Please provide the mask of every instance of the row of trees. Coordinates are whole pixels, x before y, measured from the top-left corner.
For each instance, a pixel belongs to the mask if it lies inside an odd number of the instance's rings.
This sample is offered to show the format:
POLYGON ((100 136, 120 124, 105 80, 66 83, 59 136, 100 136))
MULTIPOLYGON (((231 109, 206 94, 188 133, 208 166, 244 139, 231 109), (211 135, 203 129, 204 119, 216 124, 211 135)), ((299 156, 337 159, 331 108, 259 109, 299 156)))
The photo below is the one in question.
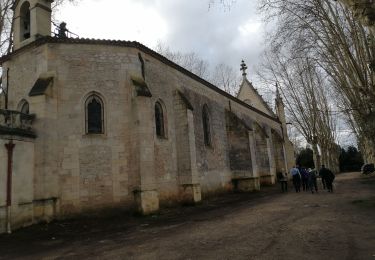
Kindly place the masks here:
POLYGON ((345 119, 357 137, 359 146, 367 162, 373 162, 375 155, 375 96, 374 73, 375 66, 374 59, 374 36, 371 31, 357 20, 354 14, 342 3, 329 0, 260 0, 261 5, 260 9, 268 21, 277 24, 276 29, 269 40, 269 47, 265 55, 265 62, 259 74, 268 84, 278 83, 291 121, 312 147, 314 154, 315 165, 325 164, 338 171, 340 150, 337 144, 337 127, 339 115, 345 115, 345 119))
POLYGON ((236 96, 239 90, 239 86, 241 82, 241 79, 239 71, 228 65, 223 63, 218 64, 213 68, 211 68, 209 62, 200 58, 196 53, 192 52, 185 53, 178 51, 174 51, 164 44, 159 42, 155 48, 156 51, 164 56, 170 60, 173 61, 181 66, 222 89, 231 95, 236 96))
MULTIPOLYGON (((345 149, 344 148, 340 148, 339 164, 340 172, 351 172, 360 171, 363 164, 364 164, 361 152, 354 146, 350 146, 345 149)), ((313 157, 313 150, 309 148, 305 148, 298 152, 296 160, 297 164, 307 168, 315 168, 313 157)))
POLYGON ((373 0, 341 0, 342 4, 343 3, 354 12, 355 16, 359 18, 363 24, 364 24, 370 27, 370 28, 374 33, 375 27, 375 4, 373 0))

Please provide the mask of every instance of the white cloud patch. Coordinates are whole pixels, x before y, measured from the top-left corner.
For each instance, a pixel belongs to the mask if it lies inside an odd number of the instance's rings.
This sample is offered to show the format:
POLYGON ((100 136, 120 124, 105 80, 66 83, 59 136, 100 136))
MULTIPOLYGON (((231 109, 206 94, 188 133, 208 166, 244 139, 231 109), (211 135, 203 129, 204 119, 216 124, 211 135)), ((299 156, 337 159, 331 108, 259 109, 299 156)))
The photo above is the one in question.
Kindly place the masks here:
POLYGON ((238 27, 238 30, 241 35, 245 37, 255 33, 259 33, 262 26, 263 25, 259 22, 251 20, 250 20, 244 25, 242 25, 238 27))
POLYGON ((99 0, 97 1, 83 1, 76 5, 66 5, 61 8, 57 17, 59 20, 67 22, 67 26, 69 30, 77 34, 81 37, 107 39, 132 40, 147 43, 154 43, 159 38, 164 38, 168 31, 168 25, 166 21, 155 9, 151 8, 139 1, 127 0, 99 0))
MULTIPOLYGON (((255 6, 257 1, 237 0, 230 9, 220 8, 209 8, 208 0, 94 0, 81 0, 78 5, 65 4, 56 16, 58 20, 67 22, 67 28, 81 37, 106 39, 135 40, 153 48, 159 40, 169 46, 172 50, 184 52, 194 52, 214 66, 220 63, 224 63, 239 69, 240 61, 244 59, 250 69, 257 64, 262 48, 263 37, 262 26, 256 13, 255 6)), ((249 74, 250 79, 255 74, 249 74)))

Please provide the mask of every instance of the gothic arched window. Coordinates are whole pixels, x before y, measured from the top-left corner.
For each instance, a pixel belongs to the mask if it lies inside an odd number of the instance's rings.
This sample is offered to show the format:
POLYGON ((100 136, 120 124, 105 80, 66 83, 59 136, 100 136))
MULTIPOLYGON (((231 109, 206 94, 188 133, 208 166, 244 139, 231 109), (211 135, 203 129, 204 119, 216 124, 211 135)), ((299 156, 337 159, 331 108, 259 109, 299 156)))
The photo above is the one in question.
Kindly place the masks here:
POLYGON ((104 110, 103 103, 102 99, 98 96, 94 94, 87 98, 85 105, 86 113, 86 133, 89 134, 100 134, 104 133, 104 110))
POLYGON ((25 40, 29 38, 30 38, 31 25, 30 18, 30 3, 26 1, 26 2, 23 3, 20 10, 20 27, 21 25, 20 32, 20 39, 25 40))
POLYGON ((210 122, 210 118, 208 108, 208 106, 206 105, 203 106, 202 115, 203 128, 204 134, 204 142, 206 146, 211 146, 211 135, 210 122))
POLYGON ((162 104, 158 101, 155 104, 155 119, 156 133, 158 137, 166 138, 165 124, 165 121, 163 108, 162 104))
POLYGON ((25 114, 29 114, 29 103, 24 99, 22 99, 18 105, 18 109, 21 113, 25 114))

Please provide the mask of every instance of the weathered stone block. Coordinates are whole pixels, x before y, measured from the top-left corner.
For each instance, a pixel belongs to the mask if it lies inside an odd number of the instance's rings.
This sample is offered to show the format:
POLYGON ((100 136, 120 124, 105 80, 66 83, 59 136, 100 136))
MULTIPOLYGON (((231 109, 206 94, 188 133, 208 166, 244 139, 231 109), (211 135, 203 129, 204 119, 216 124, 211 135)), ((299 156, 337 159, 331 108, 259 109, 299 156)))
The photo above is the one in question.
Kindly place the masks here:
POLYGON ((180 194, 181 202, 184 204, 194 204, 199 202, 202 200, 201 189, 200 184, 185 184, 180 186, 180 194))
POLYGON ((142 191, 137 191, 134 191, 134 198, 136 203, 137 209, 138 212, 144 215, 146 215, 154 213, 158 211, 159 209, 159 196, 158 191, 154 190, 142 191))
POLYGON ((260 184, 263 185, 274 185, 276 180, 275 175, 263 175, 261 176, 260 177, 260 184))
POLYGON ((234 186, 234 190, 236 191, 247 192, 256 191, 260 190, 260 178, 258 177, 245 177, 243 178, 233 179, 232 181, 234 186))

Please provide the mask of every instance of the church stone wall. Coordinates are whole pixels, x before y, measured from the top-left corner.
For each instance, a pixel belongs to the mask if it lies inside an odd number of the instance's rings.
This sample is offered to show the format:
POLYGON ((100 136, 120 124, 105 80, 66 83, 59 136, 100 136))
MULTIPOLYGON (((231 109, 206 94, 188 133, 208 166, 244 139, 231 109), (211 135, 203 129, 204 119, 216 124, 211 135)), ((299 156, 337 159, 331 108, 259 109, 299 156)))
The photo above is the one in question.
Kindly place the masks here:
POLYGON ((252 162, 253 158, 251 158, 250 143, 249 144, 248 130, 240 120, 234 115, 228 112, 226 113, 227 129, 228 141, 229 151, 230 169, 236 171, 248 171, 252 172, 252 162))
POLYGON ((229 167, 229 163, 227 151, 227 140, 225 118, 225 107, 218 99, 217 101, 210 97, 210 91, 208 91, 202 95, 192 92, 188 93, 188 97, 195 109, 193 110, 194 118, 195 134, 198 172, 203 194, 224 190, 230 188, 231 178, 229 167), (211 146, 206 146, 204 141, 203 120, 202 113, 204 104, 208 106, 210 120, 211 146))
MULTIPOLYGON (((152 95, 151 99, 152 111, 148 111, 153 115, 152 130, 154 138, 155 166, 154 173, 156 177, 157 186, 159 193, 159 198, 162 204, 168 204, 173 203, 179 200, 178 193, 177 155, 176 138, 176 119, 174 106, 175 92, 175 84, 173 72, 167 68, 163 68, 162 70, 153 64, 151 59, 142 54, 145 60, 145 80, 149 88, 152 95), (164 111, 165 130, 166 132, 165 137, 159 137, 156 135, 154 111, 154 106, 157 101, 163 104, 164 111)), ((139 59, 134 61, 134 65, 140 70, 141 66, 139 59)), ((140 72, 137 72, 141 77, 140 72)))
MULTIPOLYGON (((168 112, 168 128, 172 129, 169 133, 168 140, 171 139, 173 143, 171 150, 187 144, 182 141, 176 143, 176 119, 184 115, 183 111, 181 116, 176 115, 176 111, 172 103, 165 101, 172 101, 177 90, 183 92, 193 107, 195 143, 198 174, 199 180, 203 193, 214 192, 227 188, 230 183, 230 173, 228 167, 228 161, 226 152, 225 109, 225 105, 219 103, 223 100, 217 100, 214 99, 221 96, 192 79, 170 67, 151 57, 146 56, 145 73, 146 81, 150 88, 154 101, 160 99, 164 101, 168 112), (207 103, 210 114, 212 146, 208 147, 204 145, 202 117, 202 108, 207 103)), ((165 163, 170 164, 175 164, 176 160, 172 152, 172 158, 170 155, 165 163)), ((178 175, 175 167, 174 174, 174 178, 178 175)), ((157 146, 160 141, 155 141, 157 146)), ((170 151, 165 154, 171 155, 170 151)), ((169 184, 176 184, 172 182, 169 184)))
POLYGON ((34 218, 42 219, 52 215, 63 216, 93 210, 116 207, 134 207, 137 200, 143 201, 142 210, 151 211, 158 207, 158 199, 162 205, 184 200, 189 193, 195 202, 200 200, 200 190, 203 197, 218 192, 233 189, 233 179, 235 171, 246 170, 248 179, 240 185, 252 185, 259 188, 258 175, 270 174, 266 141, 259 129, 233 128, 228 135, 226 114, 228 110, 239 118, 262 125, 279 131, 280 124, 236 102, 155 58, 136 49, 108 45, 88 44, 46 44, 17 54, 6 64, 17 77, 11 77, 10 108, 15 109, 20 99, 27 99, 30 104, 30 112, 37 116, 33 126, 38 136, 35 140, 34 157, 30 159, 30 164, 24 166, 34 168, 33 189, 30 194, 34 203, 34 218), (96 93, 104 102, 104 134, 94 135, 85 133, 85 100, 92 93, 96 93), (154 111, 154 106, 157 101, 162 102, 165 109, 166 138, 156 137, 154 111), (52 75, 53 83, 43 96, 28 97, 29 91, 40 75, 52 75), (139 52, 144 60, 144 79, 153 97, 137 96, 131 77, 143 78, 139 52), (203 105, 208 106, 210 120, 211 146, 205 146, 202 117, 203 105), (249 132, 255 130, 256 152, 250 145, 249 132), (181 99, 178 92, 183 93, 187 101, 181 99), (254 162, 258 164, 259 171, 255 173, 254 162), (187 107, 186 101, 193 107, 187 107))
MULTIPOLYGON (((13 141, 14 147, 12 165, 11 203, 11 227, 16 228, 33 223, 34 217, 34 204, 33 206, 34 198, 33 194, 34 188, 33 178, 34 176, 34 142, 27 140, 23 140, 21 141, 13 141)), ((7 209, 6 205, 7 195, 7 163, 8 161, 7 150, 4 145, 10 142, 5 139, 0 139, 0 165, 0 181, 1 185, 0 190, 0 233, 5 232, 7 224, 7 209)))
POLYGON ((59 169, 61 205, 62 214, 66 214, 93 209, 112 207, 118 204, 130 204, 133 200, 133 187, 137 185, 136 178, 132 178, 131 159, 132 115, 132 97, 128 77, 130 72, 137 69, 131 64, 136 56, 123 51, 114 52, 111 48, 86 45, 52 45, 49 63, 49 70, 56 71, 58 92, 57 97, 59 101, 58 124, 58 152, 61 165, 59 169), (86 135, 85 130, 85 111, 84 102, 91 93, 96 93, 104 101, 104 134, 94 135, 86 135))

